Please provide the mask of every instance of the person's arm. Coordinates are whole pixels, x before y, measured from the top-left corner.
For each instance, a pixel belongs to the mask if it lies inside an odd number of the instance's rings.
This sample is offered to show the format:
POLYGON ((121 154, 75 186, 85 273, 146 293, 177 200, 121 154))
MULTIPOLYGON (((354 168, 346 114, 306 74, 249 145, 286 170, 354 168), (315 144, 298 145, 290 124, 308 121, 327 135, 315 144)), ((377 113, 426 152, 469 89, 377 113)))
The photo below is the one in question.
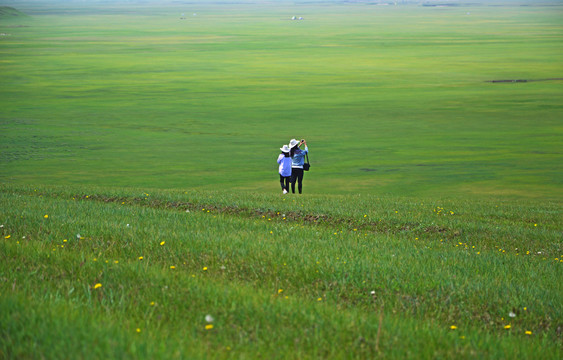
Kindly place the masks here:
POLYGON ((281 164, 284 157, 284 155, 282 154, 280 154, 277 160, 277 163, 280 164, 281 164))
POLYGON ((308 153, 308 147, 305 139, 304 138, 301 142, 302 145, 305 145, 304 153, 308 153))

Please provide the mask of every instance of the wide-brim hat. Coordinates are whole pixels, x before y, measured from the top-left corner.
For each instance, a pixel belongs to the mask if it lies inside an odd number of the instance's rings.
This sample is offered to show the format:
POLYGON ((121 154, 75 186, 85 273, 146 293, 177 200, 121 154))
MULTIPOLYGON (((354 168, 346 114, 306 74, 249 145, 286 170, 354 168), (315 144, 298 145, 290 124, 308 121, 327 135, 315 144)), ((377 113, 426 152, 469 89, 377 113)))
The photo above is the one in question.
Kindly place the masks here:
POLYGON ((283 145, 283 147, 279 149, 283 152, 286 153, 290 152, 290 147, 289 149, 288 145, 283 145))
POLYGON ((291 139, 289 145, 290 148, 292 148, 296 146, 300 143, 299 141, 295 139, 291 139))

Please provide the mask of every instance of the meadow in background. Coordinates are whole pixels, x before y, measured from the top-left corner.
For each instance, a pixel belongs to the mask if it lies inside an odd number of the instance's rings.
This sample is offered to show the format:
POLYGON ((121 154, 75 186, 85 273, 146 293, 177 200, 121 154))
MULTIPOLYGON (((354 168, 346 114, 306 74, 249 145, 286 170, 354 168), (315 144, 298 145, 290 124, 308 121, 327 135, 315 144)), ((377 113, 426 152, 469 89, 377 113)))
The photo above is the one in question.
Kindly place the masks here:
POLYGON ((514 83, 489 83, 498 79, 541 79, 562 77, 561 6, 476 6, 443 8, 416 6, 378 6, 362 4, 244 3, 215 5, 210 3, 127 5, 38 2, 20 4, 30 17, 3 17, 2 60, 1 87, 2 181, 20 183, 70 184, 172 188, 275 190, 275 160, 279 146, 294 137, 308 138, 315 170, 307 174, 306 193, 369 193, 442 196, 495 194, 553 199, 561 199, 561 81, 514 83), (304 21, 289 20, 297 13, 304 21))
POLYGON ((563 325, 561 170, 561 80, 493 83, 489 80, 543 80, 563 77, 563 9, 560 3, 501 3, 444 7, 331 2, 221 3, 106 3, 31 1, 5 2, 16 9, 0 8, 0 307, 0 358, 390 358, 561 358, 563 325), (280 145, 294 137, 308 139, 313 169, 305 175, 304 196, 280 195, 276 159, 280 145))

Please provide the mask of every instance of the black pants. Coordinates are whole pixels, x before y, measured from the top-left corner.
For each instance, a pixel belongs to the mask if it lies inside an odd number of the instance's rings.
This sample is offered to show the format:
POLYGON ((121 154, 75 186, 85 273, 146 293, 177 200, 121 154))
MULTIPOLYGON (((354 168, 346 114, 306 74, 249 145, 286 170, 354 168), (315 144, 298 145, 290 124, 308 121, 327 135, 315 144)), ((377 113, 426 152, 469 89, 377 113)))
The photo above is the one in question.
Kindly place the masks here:
POLYGON ((288 193, 289 191, 290 176, 285 177, 280 174, 280 182, 282 190, 284 190, 285 189, 288 193))
POLYGON ((301 168, 292 168, 291 183, 292 193, 295 193, 295 186, 296 180, 298 183, 298 189, 300 195, 302 192, 302 184, 304 172, 305 171, 301 168))

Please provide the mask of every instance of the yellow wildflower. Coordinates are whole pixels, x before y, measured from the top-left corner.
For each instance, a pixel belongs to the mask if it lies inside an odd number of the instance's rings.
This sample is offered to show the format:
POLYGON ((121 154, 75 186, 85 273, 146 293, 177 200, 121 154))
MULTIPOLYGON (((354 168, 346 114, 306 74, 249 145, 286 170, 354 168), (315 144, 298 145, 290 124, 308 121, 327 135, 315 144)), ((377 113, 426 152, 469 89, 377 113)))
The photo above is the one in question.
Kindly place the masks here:
POLYGON ((456 330, 457 328, 457 326, 453 325, 451 326, 450 327, 451 330, 456 330))
POLYGON ((103 286, 102 285, 101 283, 97 283, 96 285, 95 283, 94 289, 97 289, 103 286))
POLYGON ((212 328, 214 327, 213 324, 207 324, 206 326, 205 324, 205 329, 208 330, 214 329, 212 328))
POLYGON ((137 333, 140 333, 141 331, 140 327, 139 329, 138 327, 136 330, 137 333))
POLYGON ((44 218, 48 218, 50 216, 46 214, 45 216, 44 214, 44 218))
POLYGON ((532 331, 525 331, 525 334, 528 335, 532 335, 532 331))
POLYGON ((5 239, 9 239, 11 236, 12 235, 9 235, 5 236, 5 239))
POLYGON ((160 246, 163 246, 165 243, 165 241, 161 241, 163 242, 160 242, 160 246))
POLYGON ((279 294, 283 292, 283 289, 278 289, 278 292, 279 294))
POLYGON ((203 267, 203 271, 207 271, 208 268, 207 267, 203 267))
POLYGON ((170 266, 170 269, 175 269, 175 266, 171 265, 173 266, 170 266))
POLYGON ((141 256, 137 259, 142 260, 143 260, 143 256, 141 256))
POLYGON ((509 324, 507 325, 506 326, 505 324, 504 329, 510 329, 511 327, 511 325, 509 324))

